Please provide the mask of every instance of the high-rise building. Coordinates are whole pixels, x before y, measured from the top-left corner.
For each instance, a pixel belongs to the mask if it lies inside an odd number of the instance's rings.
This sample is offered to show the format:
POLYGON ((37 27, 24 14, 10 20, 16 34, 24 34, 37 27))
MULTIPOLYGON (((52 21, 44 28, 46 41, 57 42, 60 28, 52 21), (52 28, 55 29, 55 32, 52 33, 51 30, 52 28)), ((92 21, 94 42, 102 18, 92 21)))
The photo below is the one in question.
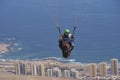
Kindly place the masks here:
POLYGON ((34 75, 39 76, 43 76, 44 78, 45 74, 44 64, 32 64, 31 62, 31 74, 34 75))
POLYGON ((53 70, 51 69, 47 69, 47 76, 52 77, 53 75, 53 70))
POLYGON ((111 67, 112 75, 118 75, 118 59, 114 58, 115 59, 111 59, 111 67))
POLYGON ((100 76, 105 77, 107 76, 107 63, 106 62, 102 62, 100 63, 98 69, 99 67, 99 72, 100 76))
POLYGON ((92 77, 96 77, 97 72, 97 68, 96 64, 92 63, 94 64, 89 64, 88 67, 89 76, 92 77))
POLYGON ((75 73, 76 69, 72 68, 71 70, 70 68, 70 76, 75 78, 75 73))
POLYGON ((37 66, 38 65, 34 64, 32 66, 32 75, 37 75, 37 66))
POLYGON ((41 65, 39 63, 37 67, 37 72, 38 76, 42 76, 42 74, 41 65))
POLYGON ((73 78, 79 79, 80 78, 79 75, 79 71, 75 71, 75 77, 73 78))
POLYGON ((59 67, 55 67, 54 69, 53 67, 54 76, 57 77, 62 77, 62 73, 60 68, 59 70, 59 67))
POLYGON ((62 77, 62 73, 60 69, 56 71, 56 77, 62 77))
POLYGON ((40 64, 41 68, 41 76, 44 77, 45 75, 45 68, 44 64, 40 64))
POLYGON ((28 75, 32 75, 32 64, 30 63, 26 63, 26 74, 28 75))
POLYGON ((70 70, 64 70, 63 75, 65 78, 70 78, 70 70))
POLYGON ((19 74, 22 75, 20 74, 25 75, 26 73, 26 64, 22 62, 16 62, 15 65, 15 73, 17 74, 19 74))
POLYGON ((20 63, 19 62, 15 62, 14 64, 15 68, 15 72, 16 74, 20 74, 20 63))
POLYGON ((72 68, 70 71, 71 78, 72 77, 78 79, 79 79, 79 73, 80 75, 79 71, 75 70, 77 69, 72 68))

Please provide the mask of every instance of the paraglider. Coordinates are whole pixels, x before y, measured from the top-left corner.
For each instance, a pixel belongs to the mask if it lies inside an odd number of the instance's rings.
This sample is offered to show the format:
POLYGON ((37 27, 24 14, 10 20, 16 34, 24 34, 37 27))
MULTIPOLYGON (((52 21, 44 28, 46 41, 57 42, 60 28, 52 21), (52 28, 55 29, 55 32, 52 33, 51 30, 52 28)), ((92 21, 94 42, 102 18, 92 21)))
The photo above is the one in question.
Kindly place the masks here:
POLYGON ((75 25, 72 33, 71 33, 69 29, 65 29, 64 33, 62 35, 60 27, 58 24, 57 27, 59 31, 59 48, 60 48, 62 52, 62 55, 64 58, 68 58, 70 56, 72 49, 73 51, 74 46, 73 41, 74 43, 74 36, 76 28, 76 27, 75 25))

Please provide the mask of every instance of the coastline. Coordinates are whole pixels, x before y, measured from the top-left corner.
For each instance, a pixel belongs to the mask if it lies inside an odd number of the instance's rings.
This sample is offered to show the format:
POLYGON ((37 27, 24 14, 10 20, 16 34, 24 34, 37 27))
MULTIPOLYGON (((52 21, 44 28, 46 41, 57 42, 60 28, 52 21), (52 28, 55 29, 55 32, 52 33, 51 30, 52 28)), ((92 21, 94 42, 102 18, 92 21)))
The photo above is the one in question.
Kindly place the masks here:
POLYGON ((0 55, 4 54, 10 51, 11 44, 9 43, 0 43, 0 55))
MULTIPOLYGON (((106 72, 107 70, 106 74, 105 79, 110 80, 107 78, 111 78, 109 79, 113 80, 114 76, 117 79, 120 77, 116 75, 112 75, 110 71, 111 67, 111 65, 106 63, 107 62, 93 63, 82 64, 72 63, 68 63, 60 62, 56 60, 51 59, 48 59, 44 60, 12 60, 0 61, 0 80, 2 79, 6 80, 10 79, 11 80, 18 80, 16 79, 25 80, 40 80, 38 79, 45 80, 99 80, 100 77, 101 79, 104 78, 99 75, 95 75, 94 77, 90 75, 89 68, 94 69, 90 67, 91 66, 95 66, 94 68, 96 74, 100 74, 98 70, 97 72, 97 69, 100 69, 100 64, 104 64, 104 68, 106 72), (75 74, 76 76, 65 77, 64 74, 66 71, 71 73, 68 74, 76 73, 75 74), (48 72, 51 71, 51 74, 48 72), (54 72, 54 76, 53 74, 54 72), (57 74, 58 73, 60 74, 57 74)), ((120 66, 118 63, 117 66, 118 64, 118 70, 120 66)), ((115 59, 110 59, 113 60, 118 60, 114 58, 115 59)))

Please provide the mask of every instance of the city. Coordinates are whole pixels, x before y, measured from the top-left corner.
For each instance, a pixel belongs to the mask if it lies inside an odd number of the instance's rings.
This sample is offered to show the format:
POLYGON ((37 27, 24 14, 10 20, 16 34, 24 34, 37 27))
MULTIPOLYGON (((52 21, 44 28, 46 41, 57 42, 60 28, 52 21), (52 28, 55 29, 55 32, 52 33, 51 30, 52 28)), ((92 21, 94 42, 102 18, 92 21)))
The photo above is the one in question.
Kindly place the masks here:
POLYGON ((47 80, 120 80, 120 66, 118 60, 119 59, 114 58, 110 60, 110 64, 106 63, 107 62, 93 63, 86 63, 82 64, 74 63, 68 63, 60 62, 56 60, 51 59, 45 60, 32 61, 28 60, 14 60, 4 61, 0 61, 0 71, 1 77, 0 75, 0 80, 8 77, 12 79, 13 80, 40 80, 38 79, 47 80), (9 76, 6 76, 7 75, 9 76))

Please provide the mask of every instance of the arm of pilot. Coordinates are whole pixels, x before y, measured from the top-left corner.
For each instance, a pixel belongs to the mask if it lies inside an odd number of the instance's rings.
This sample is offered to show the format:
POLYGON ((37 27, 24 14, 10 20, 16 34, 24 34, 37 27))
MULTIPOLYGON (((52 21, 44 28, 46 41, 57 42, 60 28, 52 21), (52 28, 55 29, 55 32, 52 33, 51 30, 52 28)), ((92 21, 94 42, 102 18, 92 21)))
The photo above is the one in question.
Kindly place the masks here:
POLYGON ((72 42, 73 40, 74 42, 74 36, 75 35, 71 34, 69 36, 72 42))
POLYGON ((60 35, 59 38, 59 40, 62 40, 63 39, 63 35, 60 35))

